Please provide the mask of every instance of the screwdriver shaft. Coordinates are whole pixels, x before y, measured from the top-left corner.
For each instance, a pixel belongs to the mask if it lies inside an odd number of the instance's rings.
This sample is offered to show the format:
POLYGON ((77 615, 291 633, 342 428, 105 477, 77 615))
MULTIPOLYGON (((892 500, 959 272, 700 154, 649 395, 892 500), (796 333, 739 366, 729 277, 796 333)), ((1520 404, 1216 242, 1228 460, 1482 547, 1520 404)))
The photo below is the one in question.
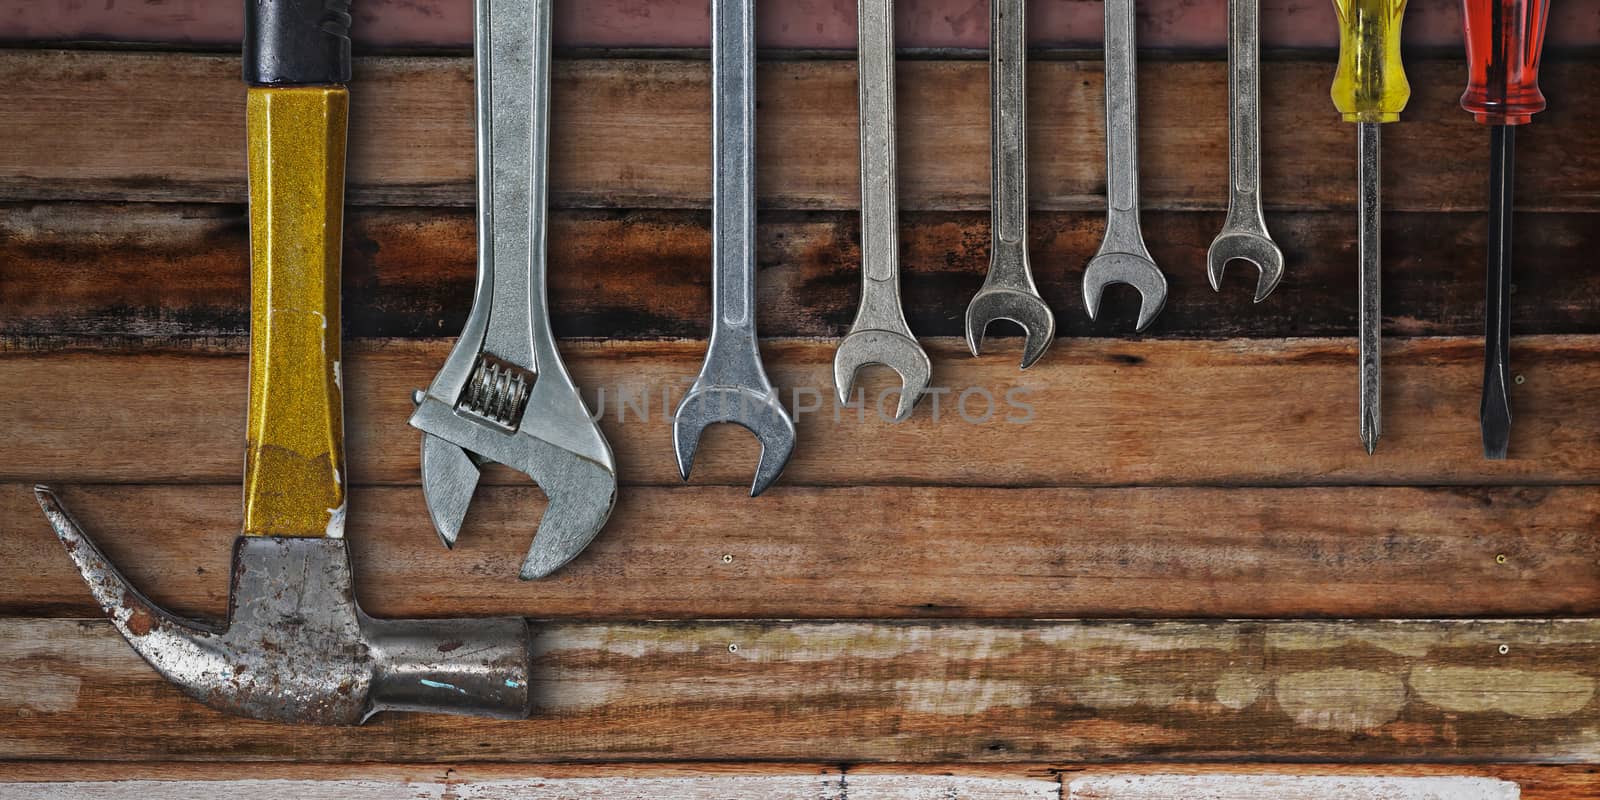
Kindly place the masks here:
POLYGON ((1380 247, 1381 196, 1380 143, 1380 123, 1363 122, 1358 124, 1360 306, 1359 319, 1361 439, 1368 453, 1374 453, 1381 431, 1381 344, 1382 322, 1380 286, 1381 270, 1380 247))
POLYGON ((1480 422, 1485 458, 1504 459, 1507 455, 1512 418, 1509 402, 1509 299, 1512 282, 1512 222, 1515 126, 1493 124, 1490 128, 1490 188, 1485 320, 1485 366, 1480 422))

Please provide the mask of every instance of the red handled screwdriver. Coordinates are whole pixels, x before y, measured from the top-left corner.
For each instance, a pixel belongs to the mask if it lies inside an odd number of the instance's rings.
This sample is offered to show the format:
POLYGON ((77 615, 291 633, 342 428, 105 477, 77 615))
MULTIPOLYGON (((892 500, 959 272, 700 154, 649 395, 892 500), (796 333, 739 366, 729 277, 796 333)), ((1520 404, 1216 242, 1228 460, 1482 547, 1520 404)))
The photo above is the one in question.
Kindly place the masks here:
POLYGON ((1464 30, 1469 70, 1469 84, 1459 103, 1480 123, 1490 126, 1490 189, 1485 331, 1485 365, 1480 421, 1485 458, 1504 459, 1508 450, 1511 421, 1509 398, 1509 295, 1511 291, 1511 255, 1515 126, 1526 124, 1547 105, 1536 80, 1545 31, 1549 0, 1463 0, 1464 30))

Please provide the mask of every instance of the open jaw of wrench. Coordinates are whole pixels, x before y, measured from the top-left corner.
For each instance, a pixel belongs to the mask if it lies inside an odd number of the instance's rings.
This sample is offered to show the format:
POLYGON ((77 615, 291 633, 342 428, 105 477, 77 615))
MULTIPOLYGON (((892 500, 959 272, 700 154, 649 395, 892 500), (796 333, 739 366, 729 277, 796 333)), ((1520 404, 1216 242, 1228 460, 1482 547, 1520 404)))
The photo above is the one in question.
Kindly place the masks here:
POLYGON ((903 313, 899 281, 894 114, 893 0, 862 0, 858 4, 859 32, 859 74, 862 217, 862 297, 853 326, 837 350, 834 362, 835 384, 841 403, 848 403, 857 370, 868 364, 882 364, 894 370, 903 381, 895 420, 907 418, 931 379, 931 361, 910 330, 903 313))
POLYGON ((735 423, 754 434, 763 448, 750 495, 759 495, 776 480, 791 456, 797 436, 793 423, 764 371, 756 333, 755 262, 755 82, 754 0, 714 0, 712 7, 713 47, 713 230, 712 325, 707 356, 697 378, 674 414, 673 439, 681 477, 688 480, 704 428, 717 423, 735 423))
POLYGON ((1135 330, 1144 331, 1164 307, 1168 289, 1165 276, 1156 265, 1143 242, 1139 221, 1137 131, 1135 16, 1134 0, 1105 0, 1105 87, 1106 95, 1108 224, 1100 249, 1086 267, 1083 282, 1083 298, 1091 320, 1096 318, 1105 287, 1119 283, 1135 287, 1142 297, 1135 330))
POLYGON ((473 305, 461 337, 429 388, 414 395, 417 408, 409 423, 422 432, 422 483, 432 522, 447 547, 455 544, 480 476, 480 463, 502 463, 531 477, 550 499, 519 575, 524 579, 543 578, 577 556, 603 528, 615 501, 617 481, 612 453, 561 361, 550 326, 545 290, 546 196, 551 10, 552 0, 476 0, 478 274, 473 305))
POLYGON ((1262 302, 1276 287, 1284 274, 1284 258, 1281 250, 1272 240, 1267 230, 1260 199, 1259 0, 1229 0, 1229 64, 1230 68, 1229 159, 1230 201, 1223 229, 1210 245, 1207 256, 1207 272, 1210 285, 1218 292, 1226 265, 1233 260, 1247 261, 1257 266, 1259 273, 1254 302, 1262 302))
POLYGON ((1042 356, 1055 339, 1055 316, 1040 296, 1032 277, 1027 250, 1027 218, 1026 49, 1025 0, 994 0, 991 5, 990 52, 991 90, 991 260, 985 282, 966 309, 965 326, 967 344, 974 357, 980 354, 984 333, 994 320, 1008 320, 1022 327, 1026 337, 1020 366, 1026 370, 1042 356))

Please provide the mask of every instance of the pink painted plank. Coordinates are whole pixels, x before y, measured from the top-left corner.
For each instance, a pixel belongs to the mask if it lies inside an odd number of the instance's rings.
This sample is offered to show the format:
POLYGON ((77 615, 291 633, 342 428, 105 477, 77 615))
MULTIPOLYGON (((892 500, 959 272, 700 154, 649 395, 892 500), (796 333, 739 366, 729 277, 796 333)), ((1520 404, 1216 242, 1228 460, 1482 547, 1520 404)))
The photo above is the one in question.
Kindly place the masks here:
MULTIPOLYGON (((215 46, 236 43, 242 31, 242 0, 6 0, 0 4, 0 42, 116 41, 215 46)), ((557 41, 566 47, 703 47, 708 45, 708 0, 560 0, 557 4, 557 41)), ((364 48, 433 47, 464 48, 471 40, 472 0, 355 0, 356 36, 364 48)), ((759 0, 758 25, 762 47, 818 50, 855 47, 855 3, 848 0, 759 0)), ((901 0, 896 10, 900 46, 922 48, 986 48, 988 6, 987 0, 901 0)), ((1140 43, 1146 47, 1220 49, 1226 39, 1225 0, 1145 0, 1140 7, 1140 43)), ((1330 0, 1262 0, 1264 40, 1268 47, 1329 48, 1336 46, 1330 0)), ((1102 29, 1102 3, 1079 0, 1035 0, 1030 6, 1030 38, 1039 46, 1098 47, 1102 29)), ((1412 46, 1461 47, 1459 0, 1411 0, 1404 32, 1412 46)), ((1548 41, 1554 48, 1600 44, 1600 2, 1553 2, 1548 41)))

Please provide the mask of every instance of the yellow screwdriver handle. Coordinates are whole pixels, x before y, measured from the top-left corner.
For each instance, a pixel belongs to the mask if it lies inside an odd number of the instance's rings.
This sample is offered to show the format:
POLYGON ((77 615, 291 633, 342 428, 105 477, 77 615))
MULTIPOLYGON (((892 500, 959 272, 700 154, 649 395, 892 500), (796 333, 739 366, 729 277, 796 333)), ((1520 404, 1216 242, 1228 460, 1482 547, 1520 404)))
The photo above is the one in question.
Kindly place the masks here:
POLYGON ((345 501, 341 376, 340 267, 348 95, 342 86, 253 87, 248 90, 247 111, 251 257, 251 348, 245 491, 244 535, 304 537, 342 537, 345 501))
POLYGON ((1409 99, 1410 89, 1400 55, 1401 25, 1407 0, 1333 0, 1340 27, 1340 49, 1339 64, 1331 92, 1334 104, 1347 122, 1368 123, 1396 122, 1409 99))

